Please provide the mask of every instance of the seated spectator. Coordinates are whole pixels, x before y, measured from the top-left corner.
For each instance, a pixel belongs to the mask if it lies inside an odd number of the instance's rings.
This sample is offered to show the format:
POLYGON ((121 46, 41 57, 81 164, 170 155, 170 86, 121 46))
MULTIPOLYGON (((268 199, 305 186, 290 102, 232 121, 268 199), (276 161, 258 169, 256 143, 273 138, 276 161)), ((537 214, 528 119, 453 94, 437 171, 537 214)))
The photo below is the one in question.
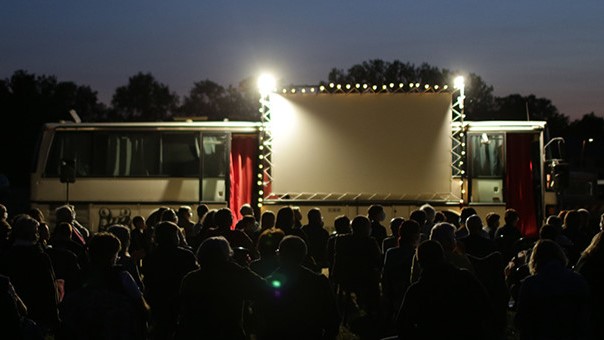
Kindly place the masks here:
POLYGON ((258 256, 256 249, 254 248, 252 240, 248 237, 246 233, 237 229, 232 230, 231 227, 233 223, 233 216, 229 208, 221 208, 214 214, 214 219, 216 226, 214 233, 215 236, 223 236, 229 243, 232 248, 242 248, 248 251, 252 260, 257 258, 258 256))
POLYGON ((474 270, 467 256, 459 251, 457 245, 457 241, 455 237, 455 228, 451 223, 443 222, 434 226, 431 232, 430 239, 436 241, 440 244, 444 251, 445 260, 456 267, 461 269, 465 269, 473 273, 474 270))
POLYGON ((575 271, 582 275, 586 279, 591 291, 591 323, 594 339, 604 339, 604 323, 601 322, 604 320, 604 293, 601 288, 604 287, 604 242, 602 241, 604 232, 600 231, 592 240, 591 244, 586 248, 575 267, 575 271))
POLYGON ((276 219, 275 215, 272 211, 268 210, 262 213, 261 218, 261 223, 260 227, 262 231, 275 227, 275 219, 276 219))
POLYGON ((389 248, 393 248, 398 246, 399 235, 398 234, 399 229, 404 220, 402 217, 396 217, 390 220, 390 224, 391 236, 385 238, 382 244, 382 253, 385 254, 389 248))
POLYGON ((465 226, 469 233, 465 238, 458 239, 466 254, 480 258, 485 257, 495 251, 496 251, 495 243, 491 240, 483 229, 482 221, 478 215, 471 215, 466 221, 465 226))
POLYGON ((49 242, 51 246, 55 249, 63 249, 71 252, 76 255, 78 259, 78 263, 81 269, 85 272, 88 266, 88 256, 85 249, 81 244, 74 241, 72 236, 73 232, 73 228, 72 225, 66 222, 62 222, 56 226, 49 242))
POLYGON ((179 227, 172 222, 162 222, 155 227, 155 239, 157 246, 143 261, 142 271, 145 288, 145 296, 151 307, 151 317, 152 337, 162 339, 171 337, 175 333, 178 310, 178 293, 184 276, 191 271, 199 267, 194 254, 188 249, 179 246, 179 227))
POLYGON ((335 339, 339 331, 340 319, 336 306, 335 300, 327 278, 321 274, 314 273, 301 265, 307 255, 306 243, 301 238, 294 236, 286 236, 279 245, 279 257, 281 265, 267 280, 272 288, 272 293, 265 309, 267 325, 263 333, 262 339, 335 339))
POLYGON ((472 274, 466 270, 456 268, 445 260, 444 251, 438 242, 430 240, 420 244, 416 255, 421 271, 420 279, 409 287, 404 297, 397 319, 398 335, 400 339, 493 339, 491 332, 490 306, 488 296, 484 288, 472 274))
POLYGON ((117 265, 121 266, 123 270, 127 271, 132 277, 141 291, 144 291, 144 287, 142 281, 138 267, 130 255, 128 250, 130 245, 130 230, 126 227, 122 225, 116 224, 109 227, 106 231, 117 237, 120 241, 121 246, 118 255, 117 265))
POLYGON ((488 235, 489 239, 494 240, 496 231, 499 228, 500 224, 500 215, 496 213, 492 212, 491 212, 486 215, 485 222, 486 220, 486 227, 485 225, 483 229, 488 235))
POLYGON ((149 253, 152 247, 153 239, 152 241, 153 233, 153 229, 150 229, 145 222, 144 217, 140 216, 134 216, 132 220, 131 240, 129 249, 129 253, 130 253, 134 262, 140 267, 141 260, 149 253))
POLYGON ((279 229, 266 229, 259 237, 257 248, 260 258, 255 260, 250 263, 250 269, 254 272, 262 277, 268 276, 278 268, 279 264, 277 253, 277 251, 280 241, 284 238, 285 234, 279 229))
POLYGON ((458 239, 465 237, 469 235, 469 232, 466 226, 466 222, 468 218, 469 217, 473 215, 477 215, 477 213, 474 208, 470 207, 464 207, 461 211, 459 218, 460 227, 457 229, 455 233, 455 237, 458 239))
POLYGON ((250 215, 245 215, 236 223, 235 229, 239 230, 245 233, 249 237, 252 242, 252 246, 256 244, 260 234, 260 230, 256 220, 255 220, 254 216, 250 215))
MULTIPOLYGON (((187 206, 180 206, 176 214, 177 214, 178 220, 177 224, 184 234, 187 244, 191 244, 192 241, 196 241, 198 237, 197 232, 195 228, 195 224, 192 219, 193 213, 191 207, 187 206)), ((193 249, 197 249, 194 246, 193 249)))
MULTIPOLYGON (((327 248, 327 255, 329 266, 329 273, 333 273, 333 266, 335 254, 335 245, 336 241, 339 236, 351 233, 350 220, 347 216, 343 215, 339 215, 334 221, 334 225, 335 231, 328 239, 327 248)), ((330 281, 332 277, 330 274, 330 281)))
POLYGON ((515 321, 522 339, 588 339, 591 330, 589 324, 590 317, 589 292, 588 284, 582 276, 567 269, 567 259, 559 245, 550 240, 541 240, 536 243, 531 255, 529 266, 532 275, 526 278, 523 282, 519 293, 517 310, 515 321))
POLYGON ((501 252, 504 258, 504 262, 506 263, 515 256, 514 249, 514 245, 522 236, 517 226, 520 218, 515 209, 507 209, 504 215, 504 225, 496 230, 495 235, 495 241, 497 249, 501 252))
POLYGON ((359 306, 366 311, 371 318, 376 318, 378 314, 379 298, 379 281, 381 270, 381 266, 382 256, 378 245, 375 239, 370 236, 371 232, 371 223, 367 217, 363 216, 356 216, 351 223, 352 233, 340 236, 336 239, 333 272, 334 282, 344 291, 352 293, 356 295, 359 306))
POLYGON ((377 242, 380 247, 383 241, 387 236, 387 231, 385 227, 380 223, 385 220, 386 216, 383 206, 378 204, 374 204, 368 208, 368 212, 367 216, 371 223, 371 232, 370 236, 374 238, 377 242))
POLYGON ((243 328, 242 311, 245 301, 250 300, 266 299, 268 295, 268 288, 266 281, 246 268, 240 266, 230 259, 233 253, 227 241, 223 236, 207 238, 199 247, 197 255, 200 264, 200 268, 189 273, 184 277, 180 291, 180 306, 177 339, 247 339, 243 328))
POLYGON ((413 260, 420 237, 420 228, 418 223, 413 220, 409 220, 402 223, 398 232, 399 238, 397 247, 390 248, 386 253, 382 275, 382 291, 386 306, 386 316, 389 322, 393 321, 400 306, 405 292, 410 284, 413 260))
POLYGON ((58 297, 55 282, 55 275, 50 258, 37 243, 38 239, 38 229, 39 223, 27 215, 15 219, 12 234, 14 242, 6 251, 0 262, 0 273, 9 277, 16 292, 27 307, 29 317, 43 329, 45 334, 51 333, 58 325, 59 319, 57 307, 58 303, 58 297))
POLYGON ((90 271, 84 287, 66 298, 61 306, 62 327, 59 336, 68 339, 88 339, 92 338, 105 339, 146 339, 146 324, 148 309, 146 302, 140 290, 128 272, 115 265, 121 245, 117 237, 108 233, 98 233, 89 240, 90 271))
POLYGON ((72 240, 81 245, 81 246, 85 246, 87 240, 90 236, 90 232, 76 220, 76 213, 74 208, 70 205, 65 205, 58 207, 55 211, 55 225, 57 226, 63 222, 68 223, 72 226, 73 230, 72 235, 72 240))
MULTIPOLYGON (((411 212, 408 219, 416 221, 419 225, 420 226, 420 230, 426 230, 426 225, 427 219, 426 214, 423 210, 417 209, 411 212)), ((424 240, 428 239, 430 234, 426 234, 422 234, 420 240, 424 240)))
POLYGON ((567 212, 564 219, 564 223, 562 233, 565 236, 571 241, 573 245, 569 247, 569 260, 571 264, 576 263, 580 255, 585 249, 589 244, 589 236, 581 228, 581 215, 577 210, 572 210, 567 212))
POLYGON ((307 214, 308 220, 308 224, 304 225, 302 229, 306 236, 308 249, 309 254, 320 268, 328 268, 327 255, 327 242, 330 235, 324 227, 323 216, 322 218, 321 211, 317 208, 311 208, 307 214))
POLYGON ((431 229, 435 225, 436 211, 432 205, 428 204, 424 204, 418 209, 424 212, 425 216, 425 222, 422 227, 421 223, 420 226, 422 229, 420 231, 422 235, 426 235, 426 239, 429 237, 431 229))

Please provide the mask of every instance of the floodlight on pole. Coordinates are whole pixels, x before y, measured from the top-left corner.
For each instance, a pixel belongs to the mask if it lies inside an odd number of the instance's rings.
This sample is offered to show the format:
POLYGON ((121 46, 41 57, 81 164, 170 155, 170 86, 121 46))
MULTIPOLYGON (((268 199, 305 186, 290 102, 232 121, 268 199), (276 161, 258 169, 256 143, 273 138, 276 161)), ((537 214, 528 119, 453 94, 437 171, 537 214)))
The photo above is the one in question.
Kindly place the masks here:
POLYGON ((264 96, 274 91, 276 86, 276 80, 273 75, 267 74, 263 74, 258 78, 257 83, 258 89, 261 95, 264 96))
POLYGON ((454 88, 458 90, 459 90, 458 102, 460 109, 464 109, 465 91, 465 81, 464 77, 460 75, 454 78, 454 88))

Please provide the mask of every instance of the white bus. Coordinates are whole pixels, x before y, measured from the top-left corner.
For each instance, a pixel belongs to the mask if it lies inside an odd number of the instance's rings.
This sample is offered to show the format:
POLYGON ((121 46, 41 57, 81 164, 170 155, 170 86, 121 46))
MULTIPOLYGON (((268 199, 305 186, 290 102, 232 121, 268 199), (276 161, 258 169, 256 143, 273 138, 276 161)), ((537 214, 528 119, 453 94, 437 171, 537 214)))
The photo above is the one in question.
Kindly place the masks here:
POLYGON ((213 206, 238 206, 252 201, 255 182, 251 177, 255 168, 259 124, 248 122, 164 122, 160 123, 65 123, 47 124, 42 134, 31 185, 31 204, 52 218, 55 208, 66 203, 75 206, 78 220, 95 232, 113 223, 128 224, 135 215, 147 216, 153 210, 161 206, 178 207, 185 204, 194 208, 201 202, 213 206))

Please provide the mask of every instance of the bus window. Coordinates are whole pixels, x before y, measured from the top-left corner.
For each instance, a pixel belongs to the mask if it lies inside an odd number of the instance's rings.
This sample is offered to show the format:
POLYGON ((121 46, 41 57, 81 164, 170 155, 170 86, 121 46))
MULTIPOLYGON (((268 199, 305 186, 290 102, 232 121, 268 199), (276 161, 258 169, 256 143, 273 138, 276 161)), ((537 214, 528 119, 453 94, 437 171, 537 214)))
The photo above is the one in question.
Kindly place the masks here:
POLYGON ((171 132, 161 134, 161 175, 175 177, 199 177, 200 150, 199 133, 193 132, 171 132))
POLYGON ((49 153, 47 163, 45 169, 45 177, 59 177, 61 160, 74 160, 76 165, 76 177, 82 177, 91 176, 91 168, 92 132, 57 132, 54 136, 51 149, 49 153))
POLYGON ((228 143, 227 134, 222 135, 203 135, 203 167, 202 200, 207 201, 224 201, 226 198, 226 178, 229 173, 228 163, 228 143))
POLYGON ((94 134, 94 149, 93 162, 94 166, 93 175, 97 177, 124 177, 133 176, 137 177, 154 176, 159 174, 158 168, 159 164, 158 154, 159 146, 159 136, 155 133, 135 133, 113 132, 99 132, 94 134))

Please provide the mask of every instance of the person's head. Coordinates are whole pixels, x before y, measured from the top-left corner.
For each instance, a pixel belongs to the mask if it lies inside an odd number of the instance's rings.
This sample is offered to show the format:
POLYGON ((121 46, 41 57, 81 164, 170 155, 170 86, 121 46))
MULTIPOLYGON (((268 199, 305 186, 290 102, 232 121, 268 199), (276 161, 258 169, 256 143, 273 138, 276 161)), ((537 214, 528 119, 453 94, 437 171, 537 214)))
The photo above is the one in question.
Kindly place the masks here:
POLYGON ((515 226, 518 222, 520 218, 519 215, 515 209, 507 209, 505 212, 504 216, 504 220, 506 225, 515 226))
POLYGON ((348 217, 344 215, 339 215, 341 216, 336 217, 334 221, 334 227, 337 234, 346 234, 351 233, 350 219, 348 217))
POLYGON ((11 236, 16 240, 26 241, 34 243, 38 241, 39 235, 38 230, 39 222, 32 218, 28 215, 24 215, 22 218, 16 219, 13 225, 11 236))
POLYGON ((589 227, 589 223, 591 214, 588 210, 584 208, 581 208, 577 210, 581 218, 581 229, 587 231, 588 231, 589 227))
POLYGON ((10 224, 7 220, 4 219, 0 219, 0 240, 6 240, 11 232, 12 228, 10 224))
POLYGON ((546 224, 550 225, 559 229, 562 230, 563 225, 563 221, 562 220, 559 216, 555 215, 550 215, 546 220, 546 224))
POLYGON ((309 225, 319 225, 323 226, 323 218, 321 214, 321 212, 319 208, 311 208, 307 214, 308 220, 309 225))
POLYGON ((409 219, 412 220, 416 221, 420 226, 420 228, 424 226, 426 222, 426 214, 423 210, 415 209, 417 210, 413 210, 410 214, 409 219))
POLYGON ((297 226, 301 225, 301 223, 303 216, 299 206, 295 206, 293 207, 292 207, 294 218, 294 225, 297 226))
POLYGON ((601 216, 599 226, 601 231, 603 231, 604 229, 604 212, 601 216))
POLYGON ((94 235, 88 242, 88 254, 91 266, 103 268, 110 267, 115 264, 121 245, 119 239, 113 234, 105 232, 101 232, 94 235))
POLYGON ((153 210, 149 215, 146 220, 146 223, 148 228, 152 228, 160 222, 161 222, 161 219, 163 212, 170 208, 166 207, 163 206, 153 210))
POLYGON ((290 235, 283 238, 279 244, 278 252, 279 258, 281 265, 286 266, 296 266, 301 265, 305 258, 307 254, 307 246, 303 239, 297 236, 290 235))
POLYGON ((465 223, 467 230, 468 228, 469 234, 478 234, 482 231, 483 225, 481 218, 477 215, 472 215, 467 218, 467 219, 465 223))
POLYGON ((190 206, 180 206, 177 212, 177 216, 179 221, 189 221, 191 220, 193 215, 192 210, 190 206))
POLYGON ((261 229, 263 230, 273 228, 275 225, 275 213, 269 210, 267 210, 262 213, 261 218, 261 229))
POLYGON ((500 225, 500 215, 494 212, 491 212, 487 214, 486 219, 485 218, 488 227, 492 229, 497 229, 500 225))
POLYGON ((475 209, 471 207, 465 207, 461 209, 459 223, 464 226, 469 216, 476 215, 477 213, 475 209))
POLYGON ((579 230, 581 225, 581 216, 579 212, 575 210, 570 210, 566 215, 564 219, 564 228, 566 229, 570 229, 579 230))
POLYGON ((171 208, 166 208, 161 214, 160 221, 165 222, 163 221, 167 221, 172 222, 177 224, 179 219, 175 211, 171 208))
POLYGON ((535 245, 532 251, 529 263, 529 267, 531 274, 537 274, 547 265, 551 263, 558 263, 563 266, 567 266, 568 260, 561 247, 555 242, 551 240, 539 240, 535 245))
POLYGON ((50 232, 48 224, 44 222, 40 222, 38 228, 39 240, 44 244, 45 244, 49 241, 50 237, 50 232))
POLYGON ((434 224, 440 223, 441 222, 445 222, 446 220, 446 215, 441 211, 437 211, 434 218, 434 224))
POLYGON ((371 205, 368 209, 368 215, 367 215, 370 221, 375 221, 380 222, 384 220, 386 216, 385 213, 383 205, 375 204, 371 205))
POLYGON ((198 220, 200 221, 209 210, 208 206, 205 204, 199 204, 196 209, 197 217, 198 215, 198 220))
POLYGON ((71 206, 69 205, 62 205, 55 210, 55 217, 56 223, 57 225, 61 223, 62 222, 72 223, 75 219, 75 213, 71 206))
POLYGON ((118 224, 114 224, 107 229, 107 231, 117 237, 120 241, 122 248, 122 253, 126 253, 127 252, 130 245, 130 230, 126 226, 118 224))
POLYGON ((253 209, 250 204, 246 203, 247 204, 244 204, 240 207, 239 212, 241 215, 242 216, 254 216, 254 212, 253 209))
POLYGON ((447 222, 441 222, 436 225, 432 228, 430 236, 430 240, 433 240, 439 242, 443 249, 447 253, 451 252, 455 249, 456 245, 455 232, 456 228, 451 224, 447 222))
POLYGON ((429 204, 425 204, 421 206, 419 210, 423 211, 425 214, 426 219, 426 223, 434 223, 435 216, 436 214, 436 210, 429 204))
POLYGON ((8 218, 8 213, 7 209, 4 205, 0 204, 0 220, 7 220, 8 218))
POLYGON ((29 215, 33 218, 40 223, 43 223, 45 220, 44 215, 40 209, 38 208, 32 208, 28 211, 28 215, 29 215))
POLYGON ((209 265, 209 266, 222 264, 228 262, 233 255, 233 251, 229 243, 225 238, 221 236, 211 237, 203 241, 197 250, 197 257, 202 267, 203 266, 209 265))
POLYGON ((417 247, 417 243, 420 238, 420 225, 414 220, 408 220, 401 223, 398 233, 399 237, 398 239, 399 245, 405 244, 409 244, 417 247))
POLYGON ((71 239, 73 232, 73 226, 69 223, 65 222, 61 222, 63 223, 60 223, 54 228, 53 235, 54 238, 63 240, 67 240, 71 239))
POLYGON ((282 239, 286 236, 283 231, 279 229, 267 229, 261 233, 258 239, 257 249, 259 253, 262 258, 273 256, 276 256, 276 252, 282 239))
POLYGON ((136 229, 145 230, 147 226, 146 226, 144 217, 143 216, 137 215, 138 216, 134 216, 132 220, 132 226, 136 229))
POLYGON ((167 221, 159 223, 155 228, 154 232, 155 234, 155 241, 159 247, 174 247, 178 246, 180 241, 179 236, 179 227, 175 223, 167 221))
POLYGON ((238 221, 236 225, 236 229, 241 230, 247 233, 253 233, 256 229, 256 221, 254 217, 255 216, 248 215, 244 215, 241 220, 238 221))
POLYGON ((418 247, 416 253, 417 258, 420 268, 425 271, 430 270, 439 266, 444 263, 444 251, 440 243, 433 240, 428 240, 421 243, 418 247))
POLYGON ((555 241, 559 235, 560 234, 560 230, 554 226, 548 224, 545 224, 540 228, 539 233, 539 239, 547 239, 555 241))
POLYGON ((395 217, 390 220, 390 229, 393 237, 398 238, 399 234, 399 229, 401 225, 405 220, 401 217, 395 217))
POLYGON ((599 232, 593 237, 591 242, 589 246, 584 250, 582 255, 585 256, 599 256, 600 260, 604 254, 604 247, 602 244, 602 240, 604 232, 600 231, 602 232, 599 232))
POLYGON ((294 225, 294 210, 290 207, 286 206, 279 209, 277 215, 276 219, 275 226, 276 227, 285 231, 292 229, 294 225))
POLYGON ((356 236, 367 237, 371 236, 371 223, 369 219, 365 216, 363 216, 359 215, 354 218, 351 223, 352 234, 356 236))
POLYGON ((202 221, 201 223, 204 228, 215 228, 216 226, 215 219, 215 215, 218 210, 216 209, 211 209, 203 216, 202 221))
POLYGON ((233 222, 233 217, 232 213, 230 209, 225 207, 220 209, 215 213, 214 217, 214 221, 215 225, 219 228, 229 228, 232 226, 233 222))

